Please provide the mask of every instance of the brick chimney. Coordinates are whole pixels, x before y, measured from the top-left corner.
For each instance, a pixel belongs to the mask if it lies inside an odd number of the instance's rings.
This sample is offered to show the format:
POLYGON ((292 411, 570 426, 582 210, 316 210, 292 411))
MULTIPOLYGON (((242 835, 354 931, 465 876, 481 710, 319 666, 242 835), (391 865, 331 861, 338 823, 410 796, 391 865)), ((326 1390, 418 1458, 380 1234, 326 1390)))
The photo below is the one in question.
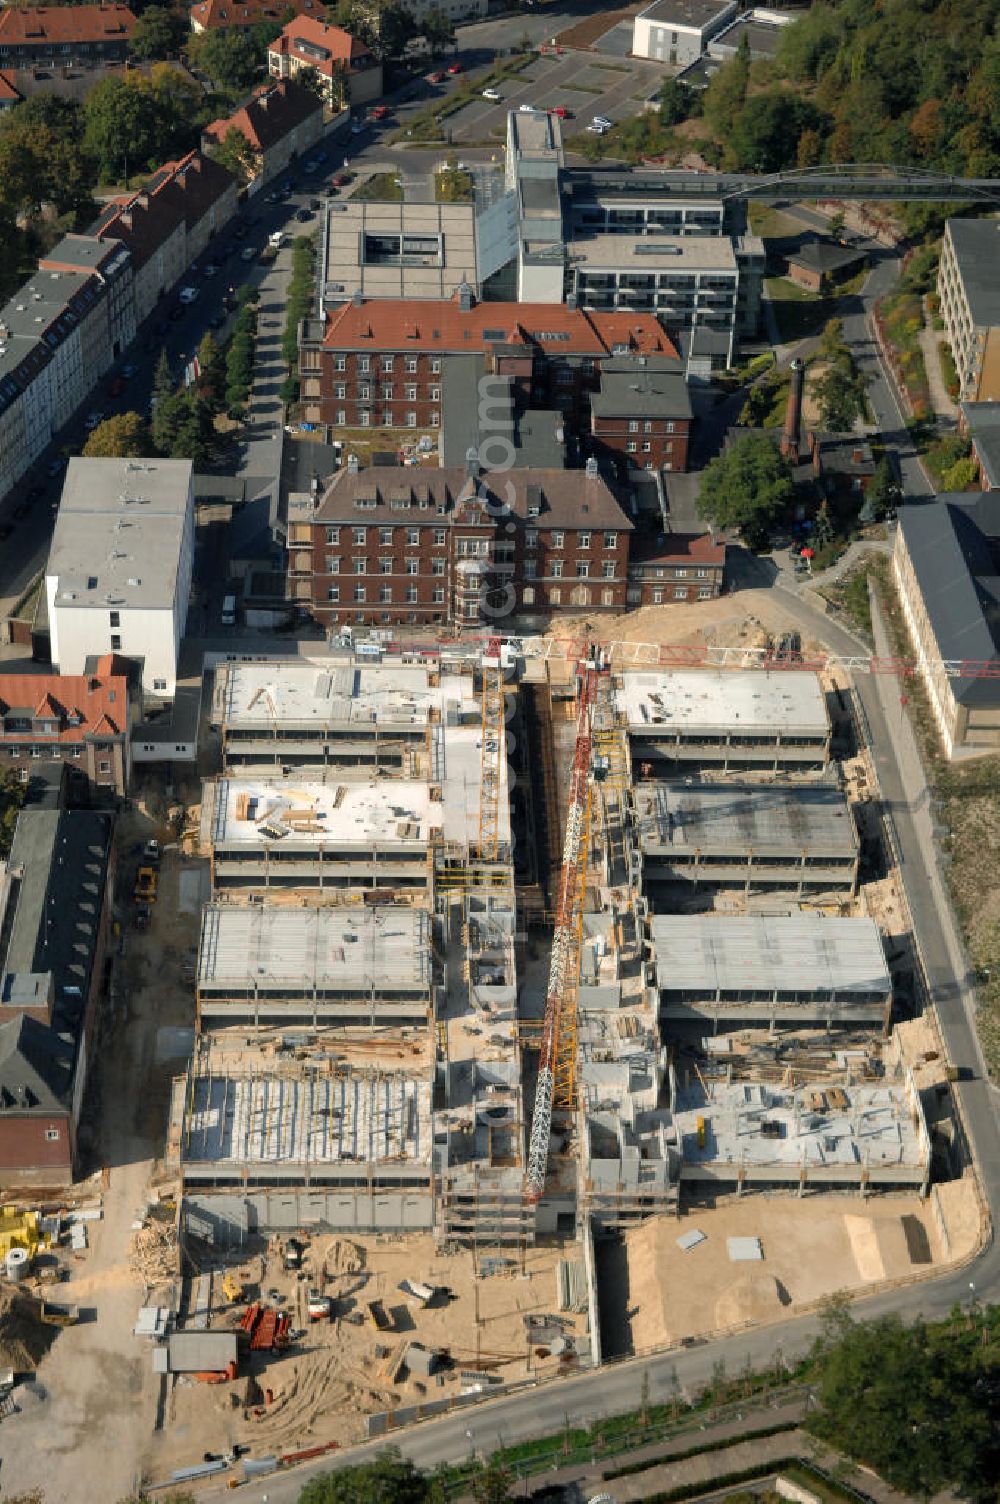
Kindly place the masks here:
POLYGON ((801 423, 804 376, 803 362, 797 358, 792 361, 790 369, 791 378, 784 425, 779 446, 781 454, 786 458, 792 460, 798 460, 801 437, 801 423))

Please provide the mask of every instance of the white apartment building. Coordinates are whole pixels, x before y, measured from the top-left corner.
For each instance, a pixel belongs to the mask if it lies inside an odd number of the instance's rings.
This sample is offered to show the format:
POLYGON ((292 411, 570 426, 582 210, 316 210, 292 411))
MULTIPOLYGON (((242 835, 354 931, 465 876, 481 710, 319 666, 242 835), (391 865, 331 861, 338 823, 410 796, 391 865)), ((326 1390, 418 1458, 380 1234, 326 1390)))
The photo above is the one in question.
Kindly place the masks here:
POLYGON ((112 652, 141 662, 143 692, 154 697, 172 698, 176 689, 177 658, 188 609, 194 552, 193 464, 186 460, 74 459, 68 468, 48 562, 45 582, 53 664, 64 674, 82 674, 88 658, 112 652))
POLYGON ((937 286, 941 311, 959 378, 961 401, 1000 401, 1000 218, 984 219, 948 219, 942 243, 937 286))
POLYGON ((633 54, 638 57, 665 63, 688 65, 696 61, 703 55, 710 40, 736 17, 739 8, 736 0, 656 0, 635 17, 633 31, 633 54))

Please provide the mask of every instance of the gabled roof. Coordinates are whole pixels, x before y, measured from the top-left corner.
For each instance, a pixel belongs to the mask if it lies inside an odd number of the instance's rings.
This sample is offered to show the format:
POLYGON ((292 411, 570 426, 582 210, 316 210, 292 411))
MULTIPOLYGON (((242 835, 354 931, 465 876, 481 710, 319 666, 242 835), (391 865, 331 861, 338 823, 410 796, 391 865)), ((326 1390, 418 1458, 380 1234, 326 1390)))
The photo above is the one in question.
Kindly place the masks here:
POLYGON ((235 128, 241 131, 256 152, 266 151, 323 108, 321 100, 310 90, 289 80, 281 80, 270 86, 264 86, 243 106, 228 117, 219 118, 204 128, 203 137, 221 144, 230 129, 235 128))
POLYGON ((62 1042, 52 1029, 32 1016, 20 1015, 0 1025, 0 1119, 5 1114, 62 1112, 68 1107, 74 1067, 74 1049, 62 1042))
POLYGON ((136 25, 136 16, 124 4, 46 7, 30 5, 23 8, 5 7, 0 13, 0 46, 24 46, 28 47, 64 44, 127 41, 136 25))
POLYGON ((633 547, 630 561, 631 565, 664 564, 688 564, 722 566, 726 557, 726 545, 709 533, 701 534, 671 533, 651 541, 645 546, 633 547))
POLYGON ((573 354, 600 358, 614 353, 620 344, 623 354, 632 349, 676 356, 676 349, 653 314, 606 315, 556 304, 474 302, 463 308, 461 292, 450 300, 407 300, 403 306, 391 300, 365 300, 348 302, 328 315, 323 344, 333 349, 430 350, 460 353, 488 352, 498 347, 538 349, 552 356, 573 354))
POLYGON ((5 71, 0 71, 0 103, 6 104, 20 102, 24 96, 16 86, 13 74, 5 71))
POLYGON ((373 56, 366 44, 338 26, 330 25, 309 15, 300 15, 287 24, 281 34, 269 47, 269 52, 278 56, 295 56, 323 76, 330 78, 336 69, 365 61, 373 56))
POLYGON ((322 16, 326 13, 320 0, 200 0, 188 10, 192 26, 208 30, 235 27, 249 27, 257 24, 282 21, 290 9, 297 14, 313 14, 322 16))
POLYGON ((2 736, 2 718, 12 710, 39 718, 55 718, 59 723, 59 732, 50 739, 54 746, 77 743, 89 735, 113 736, 125 734, 128 727, 128 684, 125 676, 63 676, 54 675, 0 675, 0 736, 2 736), (80 725, 70 725, 68 719, 75 714, 80 716, 80 725))

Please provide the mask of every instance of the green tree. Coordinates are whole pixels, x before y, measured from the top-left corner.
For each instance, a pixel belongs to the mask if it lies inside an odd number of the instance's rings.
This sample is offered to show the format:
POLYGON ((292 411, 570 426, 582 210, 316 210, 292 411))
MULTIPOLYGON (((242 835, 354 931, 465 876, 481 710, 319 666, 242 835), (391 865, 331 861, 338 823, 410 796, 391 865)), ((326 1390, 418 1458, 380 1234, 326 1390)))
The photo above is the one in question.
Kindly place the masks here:
POLYGON ((513 1480, 509 1469, 503 1462, 494 1458, 476 1473, 471 1482, 471 1492, 476 1504, 512 1504, 512 1488, 513 1480))
POLYGON ((430 1483, 408 1459, 403 1459, 396 1448, 387 1448, 379 1453, 375 1460, 322 1475, 307 1482, 299 1496, 299 1504, 427 1504, 430 1483))
POLYGON ((694 113, 694 92, 674 78, 668 78, 662 86, 659 97, 659 117, 662 124, 670 126, 681 123, 694 113))
POLYGON ((409 10, 398 4, 390 4, 380 11, 376 50, 381 58, 389 62, 397 61, 403 56, 409 45, 418 36, 418 27, 409 10))
POLYGON ((125 174, 150 165, 160 143, 155 103, 152 93, 141 78, 126 75, 107 77, 96 83, 87 95, 84 107, 84 149, 94 159, 100 179, 111 182, 124 178, 125 174))
POLYGON ((0 772, 0 859, 6 858, 9 853, 17 817, 25 801, 26 786, 19 781, 13 768, 0 772))
POLYGON ((897 508, 902 498, 901 488, 889 459, 883 455, 877 464, 866 491, 860 519, 865 523, 878 521, 889 512, 897 508))
POLYGON ((818 1408, 808 1419, 808 1428, 858 1461, 873 1468, 898 1490, 925 1498, 945 1488, 975 1500, 993 1499, 1000 1470, 1000 1350, 997 1345, 998 1313, 994 1310, 967 1316, 955 1313, 950 1321, 929 1328, 919 1322, 907 1328, 894 1316, 863 1324, 841 1321, 834 1340, 822 1339, 816 1357, 818 1408))
POLYGON ((439 54, 447 48, 453 46, 455 41, 455 32, 453 22, 437 8, 431 8, 420 24, 420 30, 432 53, 439 54))
POLYGON ((222 142, 211 147, 211 155, 237 177, 246 180, 256 171, 257 154, 244 132, 232 125, 226 132, 222 142))
POLYGON ((176 55, 190 33, 186 19, 180 12, 158 6, 148 8, 138 19, 129 42, 129 53, 132 58, 141 61, 152 61, 176 55))
POLYGON ((750 433, 739 438, 708 463, 703 472, 699 500, 700 511, 720 528, 738 529, 751 547, 760 546, 769 531, 793 502, 794 490, 791 469, 772 440, 765 435, 750 433))
POLYGON ((128 411, 108 418, 98 425, 89 435, 82 452, 85 457, 141 457, 150 453, 151 441, 146 423, 138 412, 128 411))
POLYGON ((326 101, 329 93, 329 86, 327 80, 320 74, 316 68, 310 66, 299 69, 295 76, 296 83, 308 90, 322 100, 326 101))
POLYGON ((236 93, 247 89, 254 83, 262 69, 266 48, 257 45, 253 37, 233 28, 203 32, 193 37, 188 44, 188 55, 193 66, 208 76, 219 88, 236 93))
POLYGON ((817 130, 822 124, 820 113, 810 101, 784 90, 773 90, 749 98, 729 125, 727 139, 737 166, 744 169, 767 173, 777 172, 796 165, 799 138, 806 130, 817 130))
POLYGON ((865 417, 867 413, 866 381, 863 375, 856 371, 849 357, 836 360, 813 384, 813 394, 819 406, 821 422, 826 428, 836 432, 850 432, 856 421, 865 417))
POLYGON ((976 462, 970 457, 966 457, 959 460, 945 471, 942 477, 942 485, 944 492, 960 492, 968 490, 973 487, 977 477, 977 469, 976 462))
POLYGON ((226 357, 210 330, 203 338, 197 351, 200 370, 199 391, 213 415, 223 411, 225 404, 226 372, 226 357))
POLYGON ((154 370, 152 390, 154 401, 154 407, 164 398, 173 394, 176 389, 176 384, 172 375, 168 356, 165 348, 161 347, 154 370))

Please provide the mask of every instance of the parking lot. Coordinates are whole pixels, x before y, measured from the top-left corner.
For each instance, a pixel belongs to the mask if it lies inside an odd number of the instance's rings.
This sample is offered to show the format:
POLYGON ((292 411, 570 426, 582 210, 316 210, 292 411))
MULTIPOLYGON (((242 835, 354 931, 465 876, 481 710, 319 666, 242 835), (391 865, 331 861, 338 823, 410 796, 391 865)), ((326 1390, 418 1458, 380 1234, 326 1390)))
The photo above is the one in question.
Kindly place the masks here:
POLYGON ((479 97, 447 120, 445 126, 453 144, 487 143, 492 139, 499 141, 505 135, 507 112, 524 104, 547 110, 566 109, 570 118, 565 133, 570 134, 590 123, 594 115, 605 115, 616 122, 640 112, 644 100, 657 92, 666 74, 662 66, 646 61, 623 58, 610 62, 589 53, 573 53, 541 56, 526 69, 506 79, 497 88, 502 98, 495 103, 479 97))

